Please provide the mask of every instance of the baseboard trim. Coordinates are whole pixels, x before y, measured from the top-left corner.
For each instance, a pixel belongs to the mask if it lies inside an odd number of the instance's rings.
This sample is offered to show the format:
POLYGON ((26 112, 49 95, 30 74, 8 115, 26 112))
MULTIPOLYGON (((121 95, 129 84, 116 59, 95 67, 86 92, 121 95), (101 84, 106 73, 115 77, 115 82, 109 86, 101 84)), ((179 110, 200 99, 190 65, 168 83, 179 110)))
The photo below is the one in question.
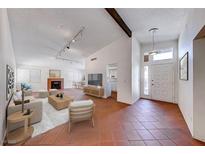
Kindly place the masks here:
POLYGON ((134 101, 131 103, 133 104, 137 102, 142 98, 140 97, 139 97, 134 101))
POLYGON ((118 101, 117 102, 117 103, 121 103, 127 105, 128 106, 132 105, 132 104, 124 102, 118 101))
POLYGON ((204 142, 205 142, 205 139, 203 139, 199 137, 192 136, 193 138, 199 141, 204 142))
POLYGON ((4 146, 5 141, 7 132, 7 130, 5 130, 2 140, 0 144, 0 146, 4 146))
POLYGON ((140 97, 140 99, 143 99, 153 101, 161 102, 173 104, 179 105, 178 104, 174 102, 170 102, 158 100, 156 100, 148 98, 140 97))
POLYGON ((178 104, 177 104, 179 108, 185 122, 193 138, 194 133, 193 132, 193 124, 190 124, 193 122, 190 123, 188 122, 190 122, 189 119, 189 118, 184 111, 184 109, 183 111, 180 103, 178 104))

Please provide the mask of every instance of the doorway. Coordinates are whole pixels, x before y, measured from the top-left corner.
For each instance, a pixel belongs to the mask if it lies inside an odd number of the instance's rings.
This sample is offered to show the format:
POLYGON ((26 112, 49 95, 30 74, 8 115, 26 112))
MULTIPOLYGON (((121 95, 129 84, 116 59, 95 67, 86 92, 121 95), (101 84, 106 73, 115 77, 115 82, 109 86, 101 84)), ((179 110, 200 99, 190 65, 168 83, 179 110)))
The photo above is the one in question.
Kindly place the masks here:
POLYGON ((117 70, 118 66, 117 63, 112 63, 114 64, 109 64, 107 65, 106 74, 106 78, 107 83, 106 86, 107 84, 106 88, 107 86, 106 90, 107 88, 106 93, 107 97, 110 97, 116 100, 117 100, 117 70))
POLYGON ((168 102, 173 102, 173 68, 172 64, 160 64, 156 65, 152 65, 151 68, 151 75, 150 73, 151 79, 151 83, 150 87, 151 91, 151 99, 156 100, 158 100, 168 102))
POLYGON ((174 91, 175 87, 174 83, 175 77, 174 60, 173 55, 173 50, 171 49, 166 49, 166 51, 160 52, 157 54, 153 55, 145 54, 144 58, 144 62, 142 64, 142 68, 141 75, 142 73, 141 80, 141 97, 149 99, 162 101, 167 102, 174 102, 174 91))

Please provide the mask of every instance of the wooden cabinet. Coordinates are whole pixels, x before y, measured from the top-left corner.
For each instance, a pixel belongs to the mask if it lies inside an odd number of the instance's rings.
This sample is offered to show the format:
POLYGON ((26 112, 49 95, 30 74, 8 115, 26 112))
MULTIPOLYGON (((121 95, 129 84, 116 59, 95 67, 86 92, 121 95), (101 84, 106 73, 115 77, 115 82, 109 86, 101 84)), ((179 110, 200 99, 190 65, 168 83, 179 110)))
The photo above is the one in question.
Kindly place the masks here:
POLYGON ((84 92, 85 94, 94 96, 99 97, 103 97, 104 95, 104 88, 95 86, 88 86, 84 87, 84 92))

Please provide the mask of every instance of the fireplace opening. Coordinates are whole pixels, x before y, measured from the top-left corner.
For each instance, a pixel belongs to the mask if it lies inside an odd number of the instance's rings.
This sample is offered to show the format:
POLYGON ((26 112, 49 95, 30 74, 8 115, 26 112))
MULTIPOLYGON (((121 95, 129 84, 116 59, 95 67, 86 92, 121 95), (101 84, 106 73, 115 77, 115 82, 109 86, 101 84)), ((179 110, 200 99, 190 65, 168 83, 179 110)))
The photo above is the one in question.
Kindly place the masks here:
POLYGON ((61 81, 51 81, 51 89, 61 89, 61 81))
POLYGON ((47 87, 48 91, 51 89, 59 89, 63 90, 64 88, 64 79, 62 78, 48 78, 47 83, 47 87))

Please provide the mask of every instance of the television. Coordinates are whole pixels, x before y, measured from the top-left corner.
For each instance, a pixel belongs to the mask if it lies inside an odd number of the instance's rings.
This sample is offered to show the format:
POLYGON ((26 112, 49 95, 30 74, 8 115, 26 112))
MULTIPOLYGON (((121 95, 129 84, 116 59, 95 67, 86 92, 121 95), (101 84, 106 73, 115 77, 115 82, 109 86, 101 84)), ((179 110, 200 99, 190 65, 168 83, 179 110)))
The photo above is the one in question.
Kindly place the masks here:
POLYGON ((101 74, 88 74, 88 85, 102 86, 103 75, 101 74))

